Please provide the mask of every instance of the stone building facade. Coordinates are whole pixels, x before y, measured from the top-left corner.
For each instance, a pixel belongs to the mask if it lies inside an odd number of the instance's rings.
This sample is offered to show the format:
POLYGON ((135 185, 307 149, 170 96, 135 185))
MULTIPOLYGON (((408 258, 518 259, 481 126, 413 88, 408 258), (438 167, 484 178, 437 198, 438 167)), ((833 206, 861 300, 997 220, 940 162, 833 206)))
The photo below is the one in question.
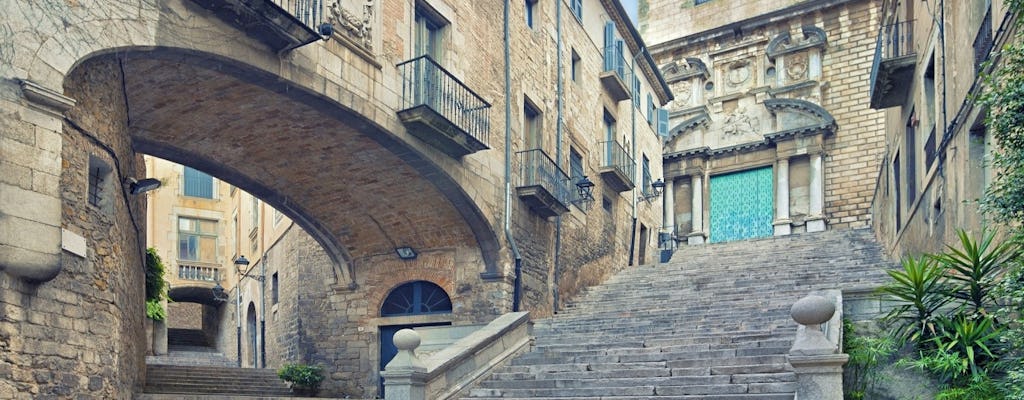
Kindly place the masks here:
MULTIPOLYGON (((220 247, 216 261, 223 265, 236 255, 246 255, 254 269, 279 276, 279 304, 258 309, 259 285, 252 279, 240 285, 245 313, 250 303, 267 322, 267 364, 294 361, 324 364, 329 373, 325 394, 375 395, 387 329, 411 325, 480 323, 517 307, 548 316, 579 290, 630 264, 654 262, 661 208, 656 181, 662 177, 659 110, 672 96, 620 3, 607 0, 510 3, 508 19, 494 4, 474 1, 343 1, 327 3, 320 20, 273 19, 287 24, 237 25, 262 11, 218 6, 216 0, 170 0, 157 3, 125 1, 94 3, 4 2, 0 28, 0 103, 5 128, 0 139, 0 279, 0 398, 130 398, 145 382, 142 259, 147 222, 143 198, 128 193, 128 178, 148 177, 140 154, 148 154, 189 166, 254 195, 292 221, 274 229, 275 242, 229 255, 229 246, 220 247), (449 297, 451 312, 383 312, 390 295, 407 284, 449 297), (509 84, 505 79, 503 24, 509 23, 509 84), (324 42, 315 29, 321 21, 333 21, 336 32, 324 42), (593 201, 578 194, 578 183, 592 182, 593 201)), ((202 328, 219 327, 218 346, 233 357, 232 306, 204 304, 202 328)))
POLYGON ((641 24, 652 43, 650 48, 676 98, 670 105, 671 125, 663 156, 666 188, 664 235, 674 237, 676 243, 694 244, 870 225, 872 199, 885 142, 881 113, 869 108, 865 97, 870 87, 862 78, 870 73, 879 6, 878 1, 744 2, 715 0, 674 2, 650 1, 641 6, 641 24), (685 29, 670 28, 679 19, 696 21, 685 29), (727 19, 713 19, 707 15, 727 15, 727 19))
POLYGON ((995 172, 989 165, 994 144, 984 124, 985 111, 974 102, 985 87, 982 77, 986 72, 986 62, 990 62, 989 69, 1000 68, 999 48, 1016 40, 1015 19, 1008 10, 1006 1, 998 1, 931 2, 930 8, 921 3, 905 1, 884 1, 878 18, 882 26, 877 37, 880 45, 875 57, 876 71, 867 80, 874 87, 870 99, 873 107, 885 113, 886 143, 885 157, 879 171, 873 211, 876 229, 884 242, 897 255, 908 255, 940 251, 948 244, 957 243, 956 228, 976 235, 988 224, 979 212, 977 200, 982 197, 995 172), (938 21, 945 23, 945 30, 940 30, 938 21))

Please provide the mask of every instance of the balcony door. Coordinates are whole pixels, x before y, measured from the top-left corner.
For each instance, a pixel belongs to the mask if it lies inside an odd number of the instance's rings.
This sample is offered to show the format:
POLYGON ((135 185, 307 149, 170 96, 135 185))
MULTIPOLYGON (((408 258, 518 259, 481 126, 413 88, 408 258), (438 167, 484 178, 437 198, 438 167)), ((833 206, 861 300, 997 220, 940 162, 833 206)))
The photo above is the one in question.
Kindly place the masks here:
POLYGON ((443 73, 440 69, 441 58, 442 54, 441 33, 443 25, 439 23, 424 10, 417 8, 415 18, 415 37, 413 53, 414 58, 423 56, 429 57, 430 61, 424 60, 417 63, 415 82, 419 83, 416 93, 416 104, 425 104, 440 112, 442 110, 441 103, 442 96, 441 89, 441 78, 443 73))

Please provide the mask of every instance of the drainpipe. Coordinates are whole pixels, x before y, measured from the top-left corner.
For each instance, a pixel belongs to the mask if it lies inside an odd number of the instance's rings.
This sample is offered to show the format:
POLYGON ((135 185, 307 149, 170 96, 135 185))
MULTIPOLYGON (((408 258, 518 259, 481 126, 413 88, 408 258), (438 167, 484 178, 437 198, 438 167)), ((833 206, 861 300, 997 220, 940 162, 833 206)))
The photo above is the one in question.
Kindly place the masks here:
POLYGON ((511 249, 515 264, 512 312, 518 312, 521 296, 522 258, 510 228, 511 202, 511 101, 511 75, 509 18, 510 0, 504 0, 504 51, 505 105, 505 168, 504 172, 505 202, 503 221, 504 232, 511 249))
MULTIPOLYGON (((636 108, 632 101, 638 101, 640 100, 631 98, 631 103, 629 106, 631 109, 631 152, 634 163, 634 175, 633 179, 637 179, 637 173, 641 174, 639 181, 640 185, 634 185, 633 192, 631 197, 632 211, 632 225, 630 238, 629 255, 629 261, 628 265, 632 266, 634 263, 637 223, 637 207, 638 203, 637 196, 637 187, 643 185, 642 176, 641 165, 639 165, 639 160, 636 156, 636 131, 635 126, 636 112, 636 108)), ((631 77, 635 80, 636 68, 635 70, 636 57, 642 54, 643 48, 640 53, 631 59, 631 77)), ((630 92, 632 93, 633 89, 633 81, 628 82, 630 92)))
MULTIPOLYGON (((562 164, 563 106, 563 99, 562 52, 561 19, 562 5, 560 1, 556 1, 556 8, 556 92, 556 164, 562 164)), ((559 295, 558 291, 561 273, 560 264, 561 237, 562 223, 561 216, 556 216, 555 226, 556 230, 554 256, 553 289, 553 312, 557 313, 559 310, 559 295)), ((570 190, 572 186, 572 182, 570 181, 570 190)))

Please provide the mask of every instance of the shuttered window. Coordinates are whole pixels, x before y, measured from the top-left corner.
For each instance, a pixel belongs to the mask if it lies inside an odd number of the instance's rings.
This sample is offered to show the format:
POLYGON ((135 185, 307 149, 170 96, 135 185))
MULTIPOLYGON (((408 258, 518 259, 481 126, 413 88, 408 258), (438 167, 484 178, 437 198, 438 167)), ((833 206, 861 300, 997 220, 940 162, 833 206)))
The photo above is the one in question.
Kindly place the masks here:
POLYGON ((185 167, 184 172, 184 195, 186 196, 213 199, 213 177, 203 172, 189 167, 185 167))

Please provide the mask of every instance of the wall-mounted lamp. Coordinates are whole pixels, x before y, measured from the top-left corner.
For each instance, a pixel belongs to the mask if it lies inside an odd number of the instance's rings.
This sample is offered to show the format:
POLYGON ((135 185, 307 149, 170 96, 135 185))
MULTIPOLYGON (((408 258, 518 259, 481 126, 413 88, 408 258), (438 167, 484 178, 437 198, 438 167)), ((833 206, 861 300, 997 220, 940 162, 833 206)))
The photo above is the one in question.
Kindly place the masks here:
POLYGON ((125 179, 125 183, 128 187, 128 192, 133 195, 141 194, 158 188, 162 185, 159 179, 153 178, 146 178, 141 180, 137 180, 134 178, 129 177, 125 179))
POLYGON ((578 205, 588 205, 594 201, 593 190, 595 184, 585 176, 580 179, 575 184, 577 190, 578 196, 573 202, 578 205))
POLYGON ((646 202, 649 202, 658 197, 662 194, 665 187, 665 183, 660 179, 659 179, 652 183, 651 184, 651 191, 641 193, 638 200, 646 202))
POLYGON ((412 260, 416 258, 418 254, 416 252, 413 248, 407 246, 403 247, 399 247, 395 249, 398 256, 403 260, 412 260))
POLYGON ((228 295, 223 286, 222 287, 219 282, 212 288, 213 296, 213 300, 219 303, 223 303, 228 301, 228 295))
POLYGON ((318 28, 318 33, 323 37, 321 38, 325 41, 329 40, 332 35, 334 31, 333 23, 328 22, 323 22, 318 28))

